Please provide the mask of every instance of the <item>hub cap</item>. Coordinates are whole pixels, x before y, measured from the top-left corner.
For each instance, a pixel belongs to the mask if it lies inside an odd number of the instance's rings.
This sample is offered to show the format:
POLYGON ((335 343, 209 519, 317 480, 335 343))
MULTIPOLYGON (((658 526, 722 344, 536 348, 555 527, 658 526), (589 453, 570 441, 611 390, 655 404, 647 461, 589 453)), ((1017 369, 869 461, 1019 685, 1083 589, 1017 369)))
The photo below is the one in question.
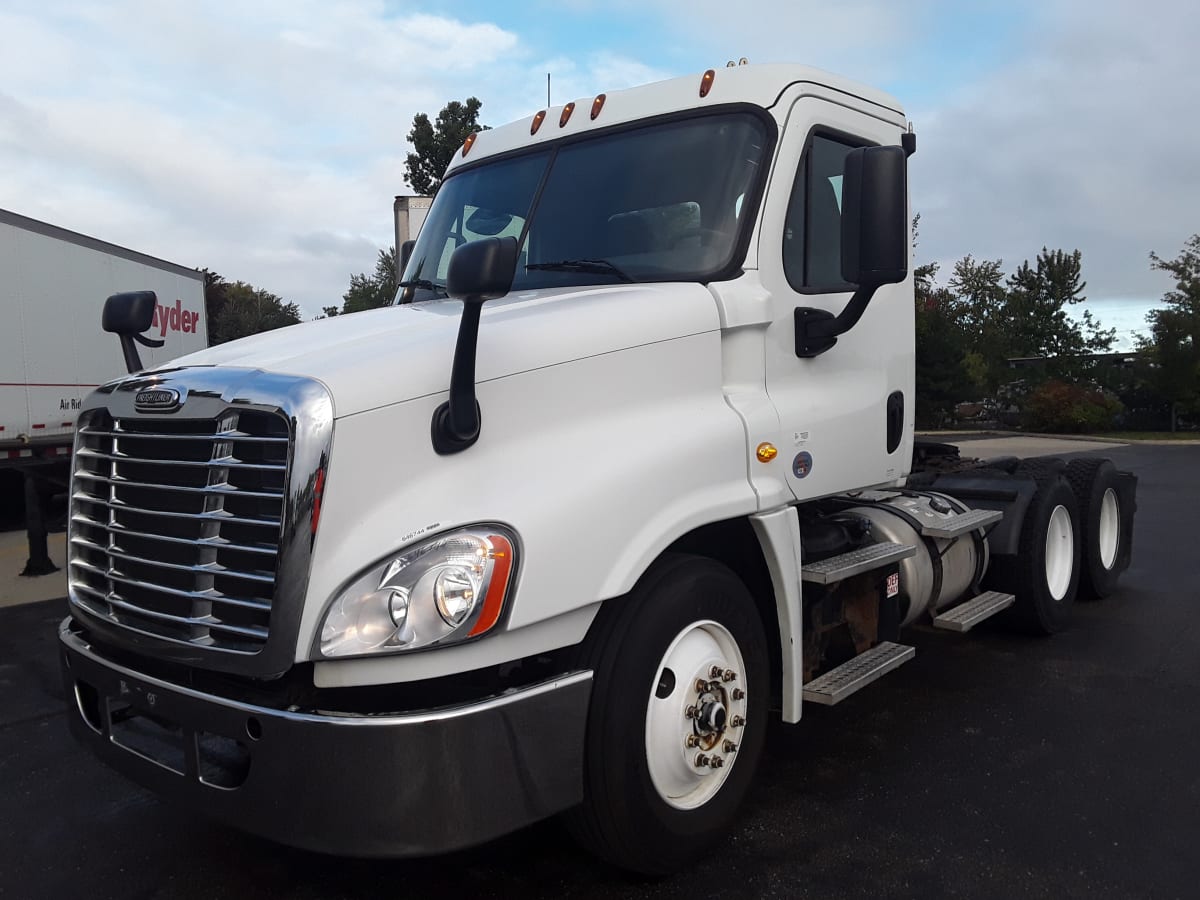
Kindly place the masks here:
POLYGON ((1060 601, 1066 596, 1071 580, 1074 561, 1073 531, 1069 512, 1063 505, 1057 505, 1051 514, 1046 534, 1045 557, 1046 580, 1049 591, 1054 600, 1060 601))
POLYGON ((1111 569, 1115 563, 1120 537, 1120 521, 1118 500, 1114 489, 1108 488, 1101 499, 1098 533, 1099 550, 1101 563, 1105 570, 1111 569))
POLYGON ((730 632, 716 621, 698 621, 684 628, 669 646, 656 671, 654 684, 650 685, 645 734, 648 769, 654 788, 665 802, 678 809, 695 809, 711 799, 723 784, 736 761, 747 709, 745 666, 739 649, 730 632))

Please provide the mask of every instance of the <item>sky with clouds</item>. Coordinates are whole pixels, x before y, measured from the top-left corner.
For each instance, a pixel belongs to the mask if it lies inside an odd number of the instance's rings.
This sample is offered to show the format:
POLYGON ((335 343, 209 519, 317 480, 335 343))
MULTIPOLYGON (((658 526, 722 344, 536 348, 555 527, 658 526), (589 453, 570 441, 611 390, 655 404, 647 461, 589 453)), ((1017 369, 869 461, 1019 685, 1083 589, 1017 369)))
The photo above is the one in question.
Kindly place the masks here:
POLYGON ((352 273, 372 269, 378 249, 392 243, 391 199, 403 192, 407 131, 416 112, 435 114, 447 100, 479 96, 486 124, 498 125, 543 107, 548 70, 556 103, 713 67, 743 55, 753 62, 804 62, 879 86, 900 97, 916 127, 919 148, 910 169, 913 209, 922 213, 918 260, 942 262, 944 278, 957 257, 1002 258, 1008 271, 1044 246, 1082 249, 1090 309, 1127 338, 1170 283, 1147 266, 1150 249, 1172 257, 1200 226, 1200 167, 1194 163, 1200 131, 1194 58, 1200 43, 1200 4, 1177 0, 973 0, 720 1, 712 0, 537 0, 504 4, 474 0, 195 0, 6 0, 0 7, 0 207, 187 265, 245 280, 299 303, 308 316, 339 302, 352 273))

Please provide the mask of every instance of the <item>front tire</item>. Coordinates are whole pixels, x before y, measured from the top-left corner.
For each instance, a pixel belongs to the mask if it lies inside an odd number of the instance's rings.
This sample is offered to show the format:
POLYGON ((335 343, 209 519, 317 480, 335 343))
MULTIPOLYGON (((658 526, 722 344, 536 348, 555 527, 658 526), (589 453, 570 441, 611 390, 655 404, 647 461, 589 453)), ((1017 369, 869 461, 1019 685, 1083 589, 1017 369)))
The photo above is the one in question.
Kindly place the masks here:
POLYGON ((664 875, 685 867, 728 831, 753 778, 764 743, 769 693, 769 663, 763 627, 754 603, 744 585, 727 567, 708 558, 672 554, 655 564, 627 597, 606 603, 583 648, 584 663, 595 671, 584 757, 584 802, 567 816, 568 825, 582 846, 622 868, 645 875, 664 875))

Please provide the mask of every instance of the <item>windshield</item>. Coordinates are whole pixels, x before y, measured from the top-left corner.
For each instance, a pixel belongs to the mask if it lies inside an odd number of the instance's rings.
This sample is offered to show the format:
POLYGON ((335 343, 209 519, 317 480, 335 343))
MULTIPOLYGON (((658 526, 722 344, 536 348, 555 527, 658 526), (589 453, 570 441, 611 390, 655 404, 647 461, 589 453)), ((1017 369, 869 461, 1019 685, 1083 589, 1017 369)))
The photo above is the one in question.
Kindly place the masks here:
POLYGON ((459 245, 488 236, 514 236, 522 243, 513 290, 644 281, 707 281, 731 266, 745 215, 743 200, 759 186, 769 142, 768 126, 754 113, 739 112, 666 122, 603 134, 484 163, 451 175, 440 188, 406 267, 400 298, 422 300, 443 295, 450 256, 459 245))

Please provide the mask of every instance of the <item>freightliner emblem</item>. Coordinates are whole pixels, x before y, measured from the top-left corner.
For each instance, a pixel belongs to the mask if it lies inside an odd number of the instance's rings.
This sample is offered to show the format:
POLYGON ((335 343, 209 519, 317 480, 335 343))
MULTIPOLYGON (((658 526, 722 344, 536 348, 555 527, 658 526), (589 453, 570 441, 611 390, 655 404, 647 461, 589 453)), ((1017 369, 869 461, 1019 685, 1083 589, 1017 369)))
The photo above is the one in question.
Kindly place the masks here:
POLYGON ((153 388, 139 391, 135 396, 134 403, 136 410, 144 412, 166 412, 178 409, 181 404, 181 396, 179 391, 171 388, 153 388))

